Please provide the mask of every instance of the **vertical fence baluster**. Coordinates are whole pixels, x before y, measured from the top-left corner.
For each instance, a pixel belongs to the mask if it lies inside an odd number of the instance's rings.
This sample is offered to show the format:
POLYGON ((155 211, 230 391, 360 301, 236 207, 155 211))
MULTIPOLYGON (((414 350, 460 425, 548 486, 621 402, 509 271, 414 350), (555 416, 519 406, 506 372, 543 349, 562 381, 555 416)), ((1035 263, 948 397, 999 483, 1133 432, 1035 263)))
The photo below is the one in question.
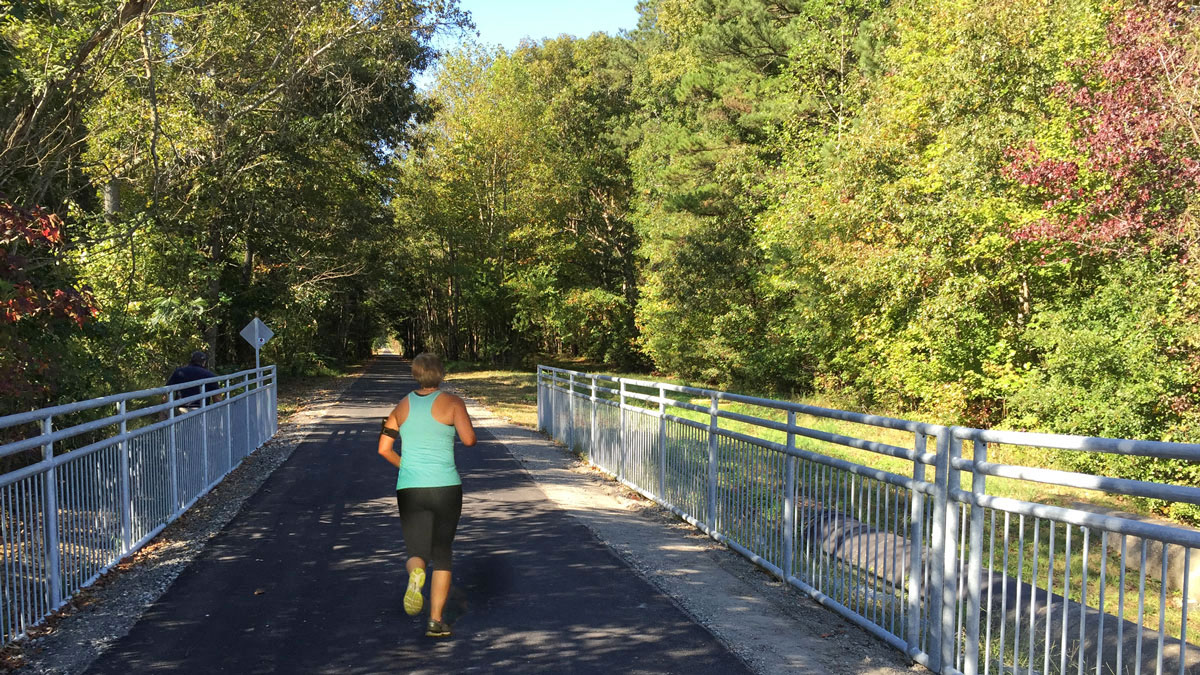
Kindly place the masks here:
POLYGON ((1184 571, 1182 593, 1182 603, 1180 633, 1180 650, 1179 663, 1181 675, 1185 673, 1187 658, 1187 649, 1188 643, 1187 639, 1189 594, 1189 584, 1192 573, 1191 561, 1192 547, 1184 547, 1184 571))
POLYGON ((932 663, 931 669, 937 672, 952 664, 954 644, 949 635, 954 625, 954 591, 947 579, 954 574, 954 525, 957 515, 949 506, 951 429, 943 428, 938 431, 936 450, 936 485, 931 542, 932 547, 931 582, 937 598, 930 597, 931 632, 928 650, 932 663))
POLYGON ((795 518, 796 508, 795 499, 796 491, 796 457, 790 453, 795 451, 796 445, 794 429, 796 425, 796 416, 795 411, 789 410, 787 414, 787 424, 788 428, 786 446, 789 452, 785 457, 783 515, 783 569, 785 582, 794 575, 795 532, 796 528, 795 518))
MULTIPOLYGON (((1160 594, 1158 611, 1159 615, 1159 620, 1156 668, 1156 675, 1162 675, 1164 655, 1165 628, 1167 579, 1168 563, 1168 544, 1163 541, 1162 545, 1160 594)), ((1185 568, 1185 575, 1189 573, 1185 568)), ((1186 604, 1186 595, 1184 600, 1186 604)))
POLYGON ((118 412, 121 417, 120 424, 120 434, 121 440, 118 445, 120 474, 120 507, 122 546, 121 553, 126 553, 130 551, 133 543, 132 532, 132 499, 130 481, 130 450, 127 437, 127 422, 125 416, 127 407, 126 402, 123 400, 118 403, 118 412))
POLYGON ((1065 673, 1067 664, 1067 639, 1069 610, 1068 605, 1070 594, 1071 562, 1072 542, 1070 523, 1065 523, 1065 535, 1066 539, 1064 560, 1065 564, 1065 572, 1061 608, 1061 617, 1060 664, 1059 673, 1065 673))
POLYGON ((170 513, 174 514, 180 507, 178 484, 178 463, 177 452, 178 448, 177 437, 176 407, 174 401, 175 392, 173 390, 168 393, 168 453, 168 459, 170 474, 170 484, 171 506, 170 513))
POLYGON ((11 512, 9 494, 9 486, 0 486, 0 556, 3 560, 3 577, 0 581, 0 598, 3 602, 0 606, 0 630, 6 642, 17 633, 15 617, 16 594, 12 587, 14 576, 12 566, 13 558, 11 540, 14 528, 10 524, 11 512))
MULTIPOLYGON (((228 460, 226 471, 232 470, 233 464, 233 446, 232 411, 234 404, 232 389, 226 393, 224 403, 226 434, 226 452, 228 460)), ((243 394, 243 401, 248 404, 248 397, 249 393, 248 376, 242 381, 245 386, 243 394)), ((232 387, 232 378, 225 382, 227 388, 232 387)), ((247 404, 247 422, 248 420, 248 406, 247 404)), ((222 476, 226 472, 222 472, 222 476)))
POLYGON ((208 467, 209 431, 207 407, 207 396, 200 397, 200 408, 197 418, 200 429, 201 451, 201 466, 202 476, 199 487, 195 494, 189 494, 189 500, 195 497, 207 487, 209 471, 208 467))
POLYGON ((908 614, 907 639, 910 651, 919 649, 923 633, 921 623, 921 609, 923 593, 922 586, 922 553, 925 547, 923 528, 925 506, 924 502, 925 494, 916 488, 925 482, 926 465, 920 458, 925 453, 926 437, 925 433, 917 432, 914 437, 914 453, 917 458, 913 463, 913 470, 912 474, 914 485, 911 495, 911 505, 909 551, 910 556, 908 586, 908 614))
POLYGON ((575 415, 574 411, 575 373, 571 371, 568 378, 568 405, 569 425, 567 433, 567 445, 569 450, 575 452, 575 415))
POLYGON ((667 494, 667 485, 666 481, 668 456, 666 434, 666 399, 665 388, 660 385, 658 389, 659 397, 659 495, 661 500, 665 503, 670 503, 667 494))
MULTIPOLYGON (((1142 537, 1140 548, 1139 580, 1138 593, 1138 606, 1136 628, 1135 669, 1135 675, 1140 675, 1141 671, 1144 635, 1145 589, 1148 545, 1146 539, 1142 537)), ((1165 566, 1162 571, 1164 587, 1166 582, 1166 571, 1165 566)))
POLYGON ((713 393, 710 397, 710 415, 708 433, 708 506, 707 510, 708 516, 708 526, 713 532, 717 531, 716 521, 717 507, 717 479, 718 473, 717 468, 718 456, 717 449, 718 436, 717 432, 718 426, 718 401, 717 394, 713 393))
POLYGON ((1107 540, 1108 532, 1102 529, 1099 555, 1100 569, 1098 584, 1099 597, 1098 602, 1098 625, 1096 647, 1097 651, 1096 662, 1096 675, 1102 675, 1102 669, 1104 645, 1104 625, 1107 612, 1105 608, 1105 594, 1107 582, 1107 540))
POLYGON ((1053 592, 1056 526, 1055 520, 1048 520, 1049 533, 1046 592, 1045 613, 1046 617, 1044 630, 1043 647, 1043 673, 1047 672, 1049 668, 1051 630, 1053 611, 1053 592))
MULTIPOLYGON (((980 622, 982 560, 984 509, 973 502, 970 506, 970 533, 967 584, 966 651, 963 671, 965 675, 974 675, 978 674, 980 622)), ((971 491, 973 495, 982 497, 985 493, 985 474, 973 468, 971 475, 971 491)), ((974 443, 973 463, 975 467, 987 460, 987 443, 976 439, 974 443)))
MULTIPOLYGON (((890 498, 887 491, 891 485, 875 482, 875 524, 874 528, 875 550, 871 555, 871 569, 869 569, 872 591, 878 587, 876 579, 884 579, 884 589, 886 589, 888 576, 887 557, 887 549, 880 550, 880 544, 888 532, 887 527, 888 512, 886 500, 890 498), (881 513, 884 520, 880 520, 881 513)), ((887 610, 887 601, 889 593, 876 593, 871 599, 872 620, 879 626, 883 626, 883 615, 887 610)))
POLYGON ((591 421, 590 440, 591 446, 589 449, 589 457, 594 457, 598 450, 597 441, 597 415, 596 378, 594 374, 590 378, 590 396, 591 412, 590 410, 591 421))
POLYGON ((619 407, 619 450, 620 456, 618 462, 618 479, 623 481, 625 477, 627 449, 628 444, 626 424, 627 415, 625 407, 626 403, 626 384, 623 378, 619 380, 619 397, 618 401, 619 407))
POLYGON ((1117 633, 1116 653, 1117 657, 1116 668, 1116 675, 1121 675, 1124 660, 1123 655, 1125 612, 1126 577, 1127 561, 1127 537, 1122 533, 1120 541, 1120 561, 1118 569, 1119 585, 1118 598, 1117 633))
MULTIPOLYGON (((245 400, 246 443, 245 449, 241 456, 244 457, 250 454, 257 444, 253 442, 253 426, 251 420, 251 401, 257 401, 258 395, 258 391, 261 385, 260 381, 256 386, 252 397, 249 385, 249 374, 246 379, 245 400)), ((231 471, 234 465, 231 453, 230 466, 231 471)), ((230 436, 232 436, 232 427, 230 424, 230 436)))
POLYGON ((1036 613, 1037 601, 1036 597, 1040 557, 1039 553, 1040 527, 1041 518, 1034 517, 1034 535, 1031 550, 1032 569, 1029 578, 1030 592, 1028 636, 1029 652, 1029 663, 1028 672, 1032 675, 1036 654, 1035 632, 1036 628, 1036 613))
MULTIPOLYGON (((55 610, 63 601, 61 581, 61 560, 59 539, 58 496, 58 469, 52 463, 45 473, 45 507, 44 512, 45 536, 48 558, 47 572, 49 584, 49 610, 55 610)), ((43 457, 45 461, 52 462, 54 458, 53 443, 43 444, 43 457)), ((53 432, 53 418, 49 416, 42 421, 42 433, 47 436, 53 432)))

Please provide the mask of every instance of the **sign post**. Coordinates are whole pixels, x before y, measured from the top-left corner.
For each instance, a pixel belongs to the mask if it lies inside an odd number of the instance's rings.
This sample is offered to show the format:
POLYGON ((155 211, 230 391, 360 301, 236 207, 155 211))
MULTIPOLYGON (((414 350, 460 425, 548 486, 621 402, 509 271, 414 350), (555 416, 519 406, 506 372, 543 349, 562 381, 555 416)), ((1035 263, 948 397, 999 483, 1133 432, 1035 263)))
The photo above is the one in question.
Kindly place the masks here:
MULTIPOLYGON (((261 425, 263 411, 261 407, 262 372, 260 362, 260 349, 275 334, 256 316, 252 321, 245 326, 239 334, 255 348, 255 388, 253 401, 256 409, 256 417, 261 425)), ((244 456, 248 454, 259 444, 255 442, 252 432, 250 388, 247 380, 245 390, 246 402, 245 406, 246 418, 246 451, 244 456)), ((261 435, 260 428, 259 442, 266 439, 261 435)))
POLYGON ((255 317, 252 321, 245 326, 239 334, 254 347, 255 353, 255 361, 256 371, 260 369, 260 351, 263 345, 274 335, 273 331, 262 322, 259 318, 255 317))

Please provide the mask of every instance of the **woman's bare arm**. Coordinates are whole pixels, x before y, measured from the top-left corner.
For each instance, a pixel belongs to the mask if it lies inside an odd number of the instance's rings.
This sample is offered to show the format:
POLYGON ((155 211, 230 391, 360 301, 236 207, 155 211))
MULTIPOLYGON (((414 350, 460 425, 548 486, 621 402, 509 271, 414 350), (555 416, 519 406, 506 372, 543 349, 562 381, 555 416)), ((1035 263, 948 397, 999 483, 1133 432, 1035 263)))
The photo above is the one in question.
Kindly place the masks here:
POLYGON ((459 438, 465 446, 472 446, 476 444, 477 438, 469 415, 463 400, 456 396, 455 402, 453 423, 457 432, 459 438))
POLYGON ((384 421, 379 438, 377 453, 394 466, 399 468, 401 461, 401 457, 394 449, 394 445, 397 438, 399 427, 401 422, 398 419, 398 413, 400 406, 398 405, 384 421), (397 436, 392 436, 394 432, 397 436))

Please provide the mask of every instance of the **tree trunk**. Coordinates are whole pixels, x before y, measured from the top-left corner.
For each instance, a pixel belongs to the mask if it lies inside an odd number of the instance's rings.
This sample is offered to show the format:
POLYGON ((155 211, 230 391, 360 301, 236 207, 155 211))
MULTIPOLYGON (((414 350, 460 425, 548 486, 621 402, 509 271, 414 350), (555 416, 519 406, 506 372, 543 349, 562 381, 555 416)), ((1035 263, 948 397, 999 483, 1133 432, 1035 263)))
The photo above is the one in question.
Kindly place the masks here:
POLYGON ((209 267, 215 272, 209 282, 207 293, 207 298, 209 302, 210 314, 206 320, 204 334, 210 361, 210 368, 215 368, 219 357, 220 313, 218 309, 220 303, 221 281, 224 250, 219 219, 215 218, 209 223, 209 267))

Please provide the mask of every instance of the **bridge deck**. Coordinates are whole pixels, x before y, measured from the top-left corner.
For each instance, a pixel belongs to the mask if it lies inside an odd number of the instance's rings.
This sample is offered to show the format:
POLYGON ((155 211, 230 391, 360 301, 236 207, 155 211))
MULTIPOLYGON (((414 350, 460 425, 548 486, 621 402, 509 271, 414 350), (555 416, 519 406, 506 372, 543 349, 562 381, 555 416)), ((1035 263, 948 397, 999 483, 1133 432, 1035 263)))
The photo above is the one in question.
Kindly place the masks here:
POLYGON ((182 672, 326 672, 331 673, 540 671, 570 673, 602 672, 746 672, 745 666, 704 629, 694 623, 667 598, 625 566, 579 522, 551 504, 504 448, 484 429, 475 448, 457 448, 466 497, 456 545, 455 579, 447 616, 454 621, 455 637, 439 642, 423 637, 423 618, 407 617, 400 605, 406 580, 400 524, 395 512, 394 473, 374 452, 379 422, 394 402, 416 385, 402 361, 378 358, 309 437, 122 640, 98 659, 88 672, 121 674, 159 670, 182 672))

